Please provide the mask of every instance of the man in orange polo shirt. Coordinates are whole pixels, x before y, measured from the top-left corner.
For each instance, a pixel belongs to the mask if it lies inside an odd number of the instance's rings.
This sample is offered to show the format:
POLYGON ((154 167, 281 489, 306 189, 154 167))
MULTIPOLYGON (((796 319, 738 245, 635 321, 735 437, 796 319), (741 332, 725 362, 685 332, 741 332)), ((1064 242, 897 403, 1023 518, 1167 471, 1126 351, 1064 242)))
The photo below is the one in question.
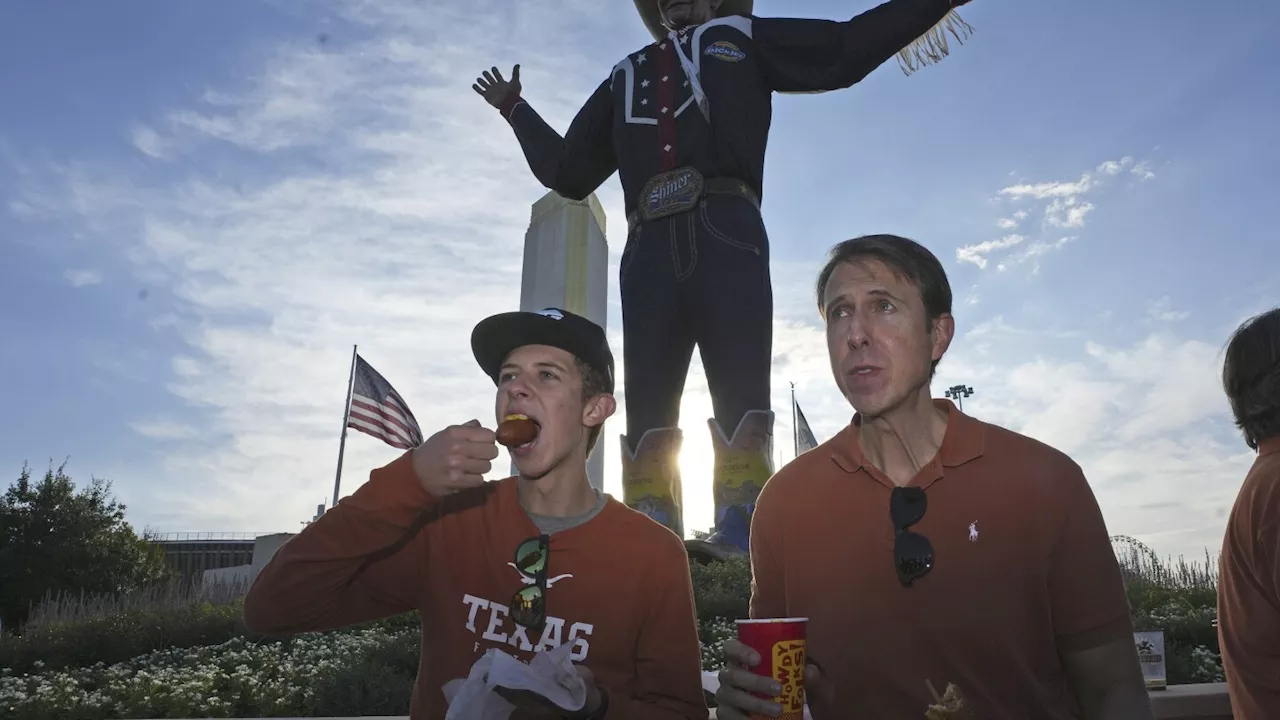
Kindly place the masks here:
MULTIPOLYGON (((1145 720, 1152 717, 1137 654, 1121 575, 1098 504, 1080 468, 1066 455, 1038 441, 964 415, 951 402, 930 397, 930 379, 953 338, 952 293, 942 265, 925 247, 901 237, 879 234, 837 244, 817 283, 818 308, 825 321, 831 365, 838 385, 856 412, 850 426, 777 472, 760 495, 751 531, 752 617, 807 617, 810 666, 806 673, 808 703, 815 719, 920 718, 949 684, 957 687, 973 717, 983 720, 1145 720)), ((774 694, 770 681, 746 670, 761 659, 738 642, 728 643, 718 698, 720 720, 739 720, 752 713, 778 718, 779 705, 752 697, 751 692, 774 694)))
POLYGON ((1233 414, 1248 446, 1259 453, 1238 495, 1228 521, 1219 564, 1220 577, 1218 602, 1220 647, 1234 716, 1237 720, 1257 720, 1280 717, 1280 307, 1245 322, 1232 337, 1225 352, 1223 383, 1233 414))

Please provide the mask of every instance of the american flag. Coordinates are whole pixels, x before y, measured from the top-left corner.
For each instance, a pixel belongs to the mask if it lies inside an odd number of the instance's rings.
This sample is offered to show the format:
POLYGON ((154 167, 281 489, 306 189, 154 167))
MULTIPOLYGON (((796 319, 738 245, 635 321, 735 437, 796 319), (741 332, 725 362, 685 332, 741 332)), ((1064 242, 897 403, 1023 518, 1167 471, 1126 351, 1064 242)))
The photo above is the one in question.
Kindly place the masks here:
POLYGON ((423 436, 416 420, 403 399, 387 381, 362 358, 357 355, 347 427, 354 429, 380 439, 396 448, 406 450, 414 448, 423 443, 423 436))
POLYGON ((817 447, 818 443, 802 411, 797 403, 795 403, 796 422, 795 427, 795 452, 797 456, 817 447))

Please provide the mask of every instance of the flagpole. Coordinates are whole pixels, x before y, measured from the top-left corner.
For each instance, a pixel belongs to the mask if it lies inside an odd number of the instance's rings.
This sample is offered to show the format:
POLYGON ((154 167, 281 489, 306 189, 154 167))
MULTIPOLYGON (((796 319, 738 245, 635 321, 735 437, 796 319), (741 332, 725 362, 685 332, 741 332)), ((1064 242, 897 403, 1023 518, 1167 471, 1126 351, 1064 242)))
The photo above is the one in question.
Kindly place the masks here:
POLYGON ((799 453, 799 441, 795 399, 794 382, 790 382, 791 394, 791 401, 793 433, 793 457, 798 457, 799 453))
POLYGON ((348 390, 344 407, 344 414, 341 433, 333 495, 331 507, 337 506, 339 499, 339 493, 343 462, 343 458, 351 405, 358 346, 354 345, 349 372, 348 390))

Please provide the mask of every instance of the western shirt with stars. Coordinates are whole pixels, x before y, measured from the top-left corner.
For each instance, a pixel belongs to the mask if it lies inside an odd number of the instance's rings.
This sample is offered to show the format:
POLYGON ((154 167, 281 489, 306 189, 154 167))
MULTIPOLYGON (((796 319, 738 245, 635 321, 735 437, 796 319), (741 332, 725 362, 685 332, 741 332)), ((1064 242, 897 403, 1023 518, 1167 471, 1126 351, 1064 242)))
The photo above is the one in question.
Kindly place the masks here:
POLYGON ((847 21, 728 16, 672 34, 622 59, 585 103, 562 138, 520 97, 509 97, 500 109, 514 130, 533 173, 545 187, 571 199, 584 200, 617 170, 623 187, 627 214, 636 208, 638 196, 646 181, 663 171, 690 165, 705 176, 741 179, 762 198, 763 165, 772 111, 772 93, 814 93, 849 88, 935 26, 952 9, 952 0, 890 0, 847 21), (698 85, 706 97, 703 104, 694 96, 698 85))

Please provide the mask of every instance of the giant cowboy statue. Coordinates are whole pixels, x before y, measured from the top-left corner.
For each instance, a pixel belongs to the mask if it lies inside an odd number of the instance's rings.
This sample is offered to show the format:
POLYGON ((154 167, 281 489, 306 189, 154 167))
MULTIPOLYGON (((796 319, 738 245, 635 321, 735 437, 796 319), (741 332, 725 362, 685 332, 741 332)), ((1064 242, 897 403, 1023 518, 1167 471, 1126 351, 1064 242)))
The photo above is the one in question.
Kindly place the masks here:
POLYGON ((536 178, 548 188, 569 199, 583 200, 618 170, 624 192, 628 231, 619 271, 623 324, 626 432, 622 438, 624 501, 683 536, 682 495, 677 459, 682 438, 678 425, 680 402, 694 347, 699 347, 712 398, 714 418, 708 421, 717 453, 713 480, 716 528, 707 541, 723 551, 745 551, 755 498, 773 471, 770 379, 773 307, 768 240, 760 212, 764 160, 773 93, 807 93, 849 88, 896 54, 906 73, 946 56, 948 30, 960 41, 971 29, 953 11, 970 0, 890 0, 845 22, 753 17, 751 0, 634 0, 655 42, 623 58, 595 90, 563 136, 547 124, 522 96, 518 64, 506 80, 495 66, 473 86, 510 123, 536 178))

